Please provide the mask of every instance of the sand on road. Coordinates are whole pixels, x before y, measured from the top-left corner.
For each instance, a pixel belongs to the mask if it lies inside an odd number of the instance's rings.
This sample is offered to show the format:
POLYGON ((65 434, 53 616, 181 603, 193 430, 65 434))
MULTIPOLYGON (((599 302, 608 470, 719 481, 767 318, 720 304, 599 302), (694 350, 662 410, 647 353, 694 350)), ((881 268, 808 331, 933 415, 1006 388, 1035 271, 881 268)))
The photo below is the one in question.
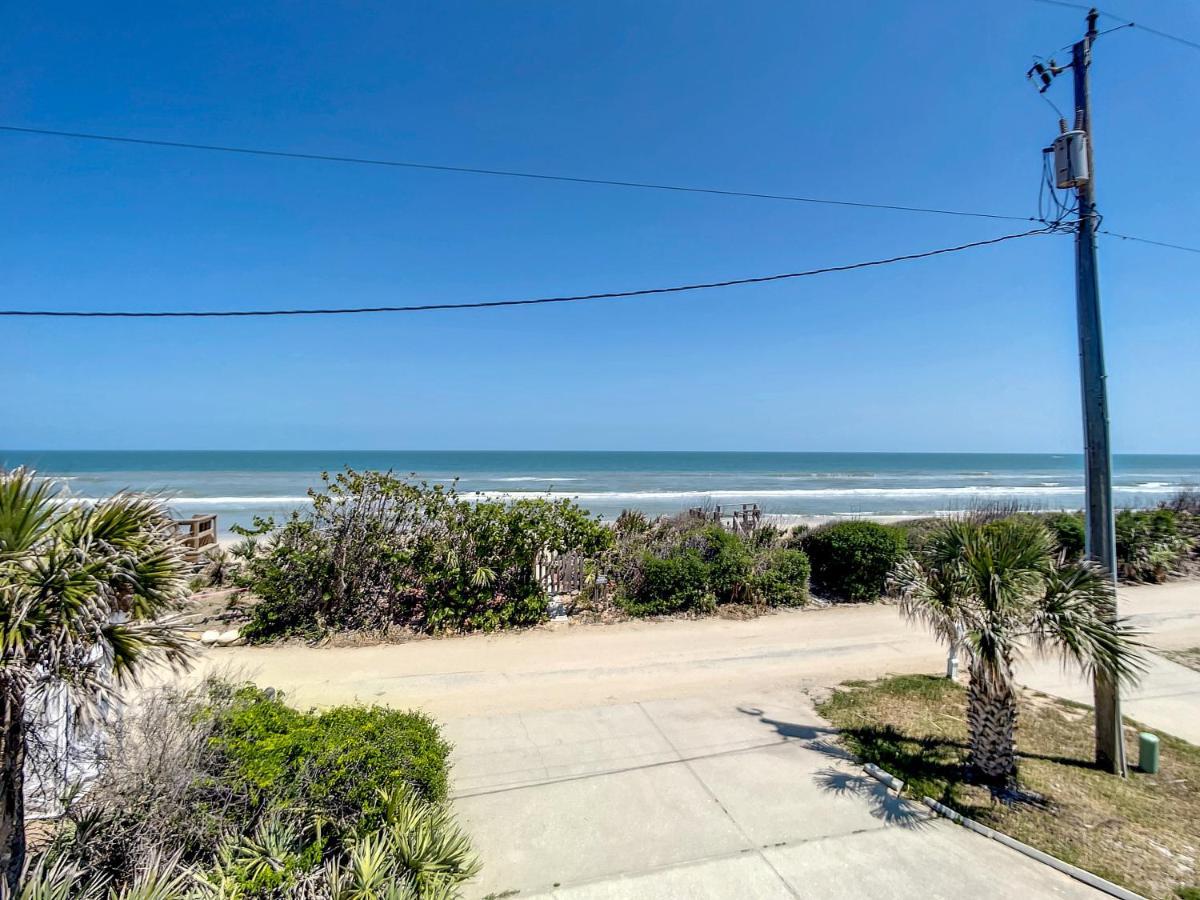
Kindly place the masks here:
MULTIPOLYGON (((889 673, 938 672, 944 665, 945 650, 920 627, 905 621, 894 605, 878 604, 781 611, 748 620, 707 619, 627 622, 608 625, 552 625, 525 631, 351 647, 280 646, 220 648, 205 651, 192 675, 225 671, 286 691, 294 703, 320 706, 354 701, 423 709, 441 718, 598 705, 698 695, 735 686, 826 688, 852 678, 871 678, 889 673)), ((1171 649, 1200 646, 1200 581, 1122 588, 1121 608, 1154 646, 1171 649)))

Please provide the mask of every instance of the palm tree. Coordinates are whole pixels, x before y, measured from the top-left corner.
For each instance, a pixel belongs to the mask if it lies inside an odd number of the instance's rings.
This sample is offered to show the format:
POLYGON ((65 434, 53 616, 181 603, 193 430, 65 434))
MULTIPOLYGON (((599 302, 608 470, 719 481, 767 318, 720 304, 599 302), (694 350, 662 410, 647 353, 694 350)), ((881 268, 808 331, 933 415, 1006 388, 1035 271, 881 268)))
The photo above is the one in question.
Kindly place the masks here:
POLYGON ((893 578, 907 616, 925 623, 940 638, 959 645, 967 657, 969 677, 967 712, 972 767, 982 780, 1001 790, 1013 786, 1016 777, 1015 736, 1018 705, 1013 666, 1025 646, 1041 652, 1054 652, 1079 665, 1088 676, 1103 672, 1122 684, 1134 681, 1146 665, 1136 635, 1124 621, 1113 622, 1105 612, 1113 602, 1114 585, 1101 569, 1087 562, 1069 564, 1056 557, 1054 540, 1038 521, 1013 519, 984 524, 953 520, 934 533, 923 549, 903 560, 893 578))
POLYGON ((24 772, 27 738, 26 702, 32 692, 51 684, 64 684, 81 708, 95 707, 111 695, 113 681, 118 687, 136 680, 139 670, 156 661, 183 664, 189 655, 185 639, 175 626, 155 620, 186 596, 186 566, 180 545, 174 538, 164 506, 154 499, 124 493, 89 506, 64 504, 58 496, 58 485, 23 469, 0 474, 0 870, 7 893, 15 895, 25 859, 24 804, 24 772))

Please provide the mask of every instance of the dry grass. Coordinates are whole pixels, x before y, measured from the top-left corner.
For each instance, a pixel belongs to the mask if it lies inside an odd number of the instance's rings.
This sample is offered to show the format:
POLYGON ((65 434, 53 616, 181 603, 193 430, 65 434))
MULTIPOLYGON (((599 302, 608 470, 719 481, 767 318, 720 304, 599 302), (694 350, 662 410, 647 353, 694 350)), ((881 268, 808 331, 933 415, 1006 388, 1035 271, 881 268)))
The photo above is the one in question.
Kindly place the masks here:
MULTIPOLYGON (((1103 773, 1092 767, 1093 718, 1090 709, 1028 692, 1023 696, 1018 731, 1019 775, 1022 788, 1042 796, 1044 802, 1006 806, 994 801, 989 791, 966 781, 965 691, 959 685, 931 676, 905 676, 845 685, 819 706, 821 713, 843 731, 843 740, 861 759, 878 764, 908 782, 907 793, 915 797, 930 795, 974 819, 1148 897, 1172 897, 1200 885, 1200 748, 1168 735, 1161 735, 1161 769, 1155 777, 1134 770, 1126 781, 1103 773)), ((1136 728, 1126 728, 1130 760, 1137 760, 1136 728)))

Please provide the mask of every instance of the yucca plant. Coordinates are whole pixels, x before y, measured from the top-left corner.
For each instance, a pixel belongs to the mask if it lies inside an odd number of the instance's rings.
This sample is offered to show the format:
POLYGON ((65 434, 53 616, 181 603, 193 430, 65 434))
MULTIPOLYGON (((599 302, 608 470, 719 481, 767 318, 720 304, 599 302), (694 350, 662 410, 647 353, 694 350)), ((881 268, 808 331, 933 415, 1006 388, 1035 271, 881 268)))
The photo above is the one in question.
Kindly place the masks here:
POLYGON ((1014 666, 1024 648, 1055 653, 1077 664, 1089 677, 1102 672, 1119 683, 1132 683, 1145 666, 1139 641, 1127 623, 1110 616, 1115 600, 1113 583, 1100 568, 1088 562, 1066 563, 1056 557, 1054 540, 1045 528, 1037 522, 1004 520, 984 524, 968 521, 950 521, 931 534, 923 549, 902 560, 892 580, 907 615, 928 625, 935 634, 949 642, 958 642, 968 661, 967 717, 972 767, 979 778, 1000 792, 1014 786, 1016 777, 1015 734, 1018 708, 1014 666))
POLYGON ((178 666, 188 659, 186 640, 176 626, 157 620, 186 596, 186 564, 163 505, 156 499, 123 493, 90 506, 71 506, 59 501, 57 484, 19 468, 0 475, 0 868, 9 893, 17 893, 25 859, 24 774, 27 740, 25 706, 31 692, 48 683, 66 684, 82 709, 94 708, 115 690, 132 681, 146 665, 163 660, 178 666))
POLYGON ((107 900, 190 900, 201 896, 195 877, 189 869, 181 866, 177 856, 164 856, 156 853, 150 855, 138 872, 131 883, 117 890, 110 887, 107 900))
POLYGON ((475 875, 480 870, 480 862, 471 849, 470 840, 458 826, 448 808, 442 804, 425 802, 403 786, 384 794, 382 805, 393 856, 401 870, 413 879, 421 897, 438 896, 442 887, 456 884, 475 875))
POLYGON ((41 856, 24 870, 19 887, 14 889, 6 882, 0 882, 0 900, 101 900, 104 896, 104 882, 87 878, 83 872, 64 858, 52 859, 47 856, 41 856))

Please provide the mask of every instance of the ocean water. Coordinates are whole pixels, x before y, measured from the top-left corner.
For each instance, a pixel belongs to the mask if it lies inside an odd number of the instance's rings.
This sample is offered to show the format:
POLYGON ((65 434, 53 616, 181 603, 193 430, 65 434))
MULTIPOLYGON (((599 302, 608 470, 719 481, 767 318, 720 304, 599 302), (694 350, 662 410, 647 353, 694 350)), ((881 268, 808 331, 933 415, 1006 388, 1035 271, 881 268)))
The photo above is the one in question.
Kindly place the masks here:
MULTIPOLYGON (((704 504, 756 503, 768 514, 800 516, 907 515, 963 510, 978 502, 1016 500, 1033 509, 1076 509, 1082 506, 1082 456, 1066 454, 721 452, 541 451, 0 451, 0 467, 26 465, 65 480, 68 495, 82 500, 104 496, 121 489, 162 492, 179 516, 215 512, 223 534, 233 523, 248 524, 255 515, 281 516, 307 505, 306 491, 320 483, 320 473, 342 468, 381 469, 445 484, 457 479, 460 492, 490 497, 548 496, 573 498, 589 510, 611 518, 627 507, 657 514, 704 504)), ((1117 506, 1149 506, 1185 487, 1200 487, 1200 455, 1119 455, 1114 458, 1114 493, 1117 506)))

